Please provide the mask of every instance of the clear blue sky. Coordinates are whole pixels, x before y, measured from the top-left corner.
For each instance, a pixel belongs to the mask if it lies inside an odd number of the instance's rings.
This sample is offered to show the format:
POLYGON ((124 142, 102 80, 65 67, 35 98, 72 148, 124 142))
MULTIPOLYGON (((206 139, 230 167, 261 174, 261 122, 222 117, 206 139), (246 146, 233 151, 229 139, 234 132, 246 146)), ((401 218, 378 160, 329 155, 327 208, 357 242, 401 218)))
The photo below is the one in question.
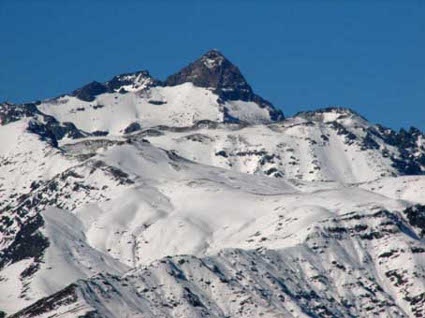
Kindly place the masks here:
POLYGON ((73 90, 92 80, 104 81, 119 73, 147 69, 157 78, 163 79, 211 48, 217 48, 239 67, 256 92, 283 109, 286 115, 291 115, 298 111, 334 105, 351 107, 371 120, 394 128, 414 126, 425 130, 425 5, 420 1, 270 1, 120 1, 40 1, 14 1, 0 0, 0 101, 22 102, 52 97, 73 90))

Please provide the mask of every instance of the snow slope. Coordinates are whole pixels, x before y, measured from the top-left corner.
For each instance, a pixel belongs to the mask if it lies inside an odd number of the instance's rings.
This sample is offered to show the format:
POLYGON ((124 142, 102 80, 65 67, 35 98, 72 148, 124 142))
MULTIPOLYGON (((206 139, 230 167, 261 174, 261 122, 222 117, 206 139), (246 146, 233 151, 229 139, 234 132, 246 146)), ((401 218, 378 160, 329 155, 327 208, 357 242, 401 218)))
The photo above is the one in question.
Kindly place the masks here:
POLYGON ((42 213, 45 224, 43 233, 49 240, 49 245, 41 263, 33 263, 29 259, 13 264, 0 272, 2 279, 2 291, 0 295, 0 307, 7 312, 12 312, 29 305, 35 300, 54 293, 78 279, 89 277, 100 272, 106 272, 118 274, 130 269, 110 256, 92 248, 87 242, 81 221, 71 214, 51 207, 42 213), (31 265, 37 267, 36 273, 30 274, 31 265))
MULTIPOLYGON (((57 281, 57 275, 45 275, 42 268, 31 276, 26 298, 36 300, 38 295, 58 292, 60 288, 51 287, 48 292, 39 286, 66 286, 72 279, 83 278, 94 271, 116 273, 126 267, 151 268, 156 260, 173 255, 193 255, 199 259, 210 257, 221 264, 222 249, 246 251, 272 251, 280 258, 291 256, 292 262, 277 269, 268 268, 262 254, 250 256, 250 261, 238 259, 233 265, 246 271, 248 262, 264 264, 259 278, 253 269, 254 282, 260 280, 276 271, 287 279, 301 280, 300 276, 286 273, 284 269, 298 263, 301 255, 309 260, 300 270, 309 277, 309 285, 298 286, 297 293, 301 294, 316 284, 315 271, 326 278, 328 287, 321 297, 337 299, 355 303, 346 314, 361 315, 372 310, 383 317, 409 315, 418 308, 415 302, 393 300, 419 296, 424 282, 414 278, 423 261, 423 254, 411 251, 420 251, 423 244, 419 238, 419 232, 403 213, 410 203, 354 186, 342 186, 336 183, 326 185, 303 183, 292 184, 284 179, 246 174, 199 164, 153 146, 140 138, 133 137, 131 142, 100 140, 77 143, 68 146, 68 156, 75 158, 82 149, 88 158, 74 168, 82 170, 96 162, 102 162, 105 167, 113 167, 132 180, 108 198, 79 203, 77 190, 74 197, 59 195, 54 205, 69 208, 69 213, 49 208, 44 216, 47 230, 43 232, 51 243, 42 259, 47 268, 65 261, 72 267, 63 270, 68 274, 57 281), (372 290, 382 290, 377 294, 369 293, 365 300, 357 303, 356 293, 367 289, 349 292, 339 285, 343 279, 345 286, 357 283, 359 272, 368 277, 362 284, 373 285, 372 290), (66 246, 70 239, 55 241, 48 226, 54 222, 65 223, 52 226, 62 232, 71 224, 76 233, 70 234, 83 244, 79 248, 66 246), (393 270, 402 272, 401 263, 408 281, 415 283, 401 287, 391 281, 393 270), (333 276, 332 266, 339 268, 354 267, 350 274, 333 276), (65 251, 73 250, 71 259, 58 259, 55 250, 65 251), (414 256, 410 262, 405 262, 406 255, 414 256), (384 265, 381 261, 382 255, 389 259, 384 265), (94 263, 99 259, 103 259, 102 265, 94 263), (323 261, 329 268, 323 270, 323 261), (331 260, 338 260, 338 266, 331 260)), ((148 309, 152 317, 159 315, 159 303, 165 303, 171 293, 178 302, 189 297, 189 304, 176 306, 176 310, 160 312, 166 317, 202 315, 202 312, 216 312, 217 316, 239 316, 286 312, 288 317, 310 310, 317 313, 323 310, 337 314, 344 312, 342 305, 319 305, 310 299, 292 300, 283 306, 274 304, 277 300, 263 302, 262 298, 249 297, 248 306, 236 305, 231 307, 230 295, 237 296, 227 284, 216 294, 208 291, 201 297, 197 280, 187 287, 185 283, 175 282, 174 274, 159 272, 156 298, 146 300, 143 295, 134 299, 132 288, 145 289, 145 285, 137 279, 130 284, 122 281, 119 275, 93 278, 95 286, 101 284, 114 285, 116 280, 122 286, 114 297, 98 294, 97 287, 89 287, 92 281, 77 283, 73 298, 78 304, 64 309, 60 304, 58 311, 76 313, 75 306, 82 312, 96 310, 103 317, 133 316, 148 309), (205 308, 197 308, 197 296, 205 308), (205 305, 206 301, 217 303, 215 307, 205 305), (228 287, 227 296, 221 297, 228 287)), ((53 192, 66 193, 70 180, 58 177, 59 185, 53 192)), ((192 268, 189 273, 206 280, 209 276, 192 268)), ((107 177, 99 180, 109 187, 113 184, 107 177)), ((297 297, 287 292, 280 297, 292 299, 297 297)), ((78 179, 81 172, 66 173, 78 179)), ((268 286, 263 293, 272 293, 273 288, 268 286)), ((83 181, 95 184, 88 175, 83 181)), ((95 193, 101 184, 87 191, 95 193)), ((223 280, 231 280, 234 274, 229 275, 223 280)), ((242 296, 247 292, 240 285, 242 296)), ((11 265, 16 267, 26 259, 11 265)), ((53 193, 42 194, 51 197, 53 193)))
POLYGON ((73 123, 79 128, 88 132, 103 131, 115 135, 122 134, 129 125, 135 122, 146 128, 158 125, 181 126, 191 126, 197 121, 202 120, 221 121, 224 113, 220 112, 220 106, 217 102, 217 96, 207 89, 195 87, 190 83, 175 87, 155 87, 145 91, 129 92, 125 94, 115 93, 107 93, 100 95, 93 101, 84 101, 72 96, 65 96, 55 100, 45 102, 38 106, 39 110, 58 119, 63 122, 67 121, 73 123))

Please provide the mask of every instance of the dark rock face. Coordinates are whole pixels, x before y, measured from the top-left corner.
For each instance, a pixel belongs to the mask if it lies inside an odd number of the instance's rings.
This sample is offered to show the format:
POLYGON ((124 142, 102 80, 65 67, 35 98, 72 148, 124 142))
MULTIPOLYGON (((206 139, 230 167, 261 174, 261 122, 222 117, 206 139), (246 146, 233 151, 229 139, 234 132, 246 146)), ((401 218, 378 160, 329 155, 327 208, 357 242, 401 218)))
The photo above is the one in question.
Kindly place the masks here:
POLYGON ((403 211, 405 214, 408 220, 410 225, 414 227, 419 229, 421 237, 425 237, 425 206, 421 205, 416 205, 406 209, 403 211))
POLYGON ((235 66, 219 52, 214 50, 208 52, 199 59, 187 66, 177 73, 167 78, 165 84, 169 86, 173 86, 185 83, 186 82, 192 82, 195 86, 202 87, 212 87, 224 97, 231 100, 241 99, 242 100, 246 100, 250 98, 253 93, 251 88, 236 66, 235 66), (227 89, 230 91, 223 91, 227 89))
POLYGON ((418 137, 422 134, 421 131, 414 127, 411 127, 408 131, 402 128, 398 133, 394 131, 389 130, 379 125, 381 131, 385 135, 387 143, 391 145, 398 146, 396 147, 407 149, 416 147, 416 142, 418 137))
POLYGON ((90 102, 94 100, 96 96, 105 93, 109 91, 108 86, 102 83, 101 83, 94 81, 79 89, 74 91, 71 95, 76 97, 81 100, 90 102))
POLYGON ((32 305, 18 312, 11 316, 11 318, 24 317, 29 317, 27 316, 35 317, 43 314, 53 310, 61 306, 69 305, 77 301, 76 288, 76 284, 71 284, 62 290, 48 297, 43 298, 36 302, 32 305))
POLYGON ((47 141, 49 143, 54 147, 58 147, 58 142, 54 135, 49 128, 45 125, 36 120, 31 120, 28 125, 28 126, 27 130, 32 133, 36 134, 40 136, 41 140, 47 141))
POLYGON ((5 102, 7 103, 0 104, 0 124, 3 125, 20 120, 22 118, 27 117, 31 117, 35 115, 40 113, 34 103, 30 103, 19 105, 5 102))
POLYGON ((42 139, 47 141, 56 147, 57 145, 57 141, 60 140, 66 136, 73 139, 81 138, 87 135, 75 127, 75 125, 69 122, 59 123, 54 117, 44 114, 38 110, 35 103, 18 104, 4 103, 0 105, 0 124, 5 125, 19 120, 23 118, 30 117, 34 118, 29 123, 27 130, 40 136, 42 139), (36 120, 37 116, 43 118, 43 121, 36 120))
POLYGON ((251 101, 257 103, 260 107, 269 109, 272 120, 278 121, 284 118, 283 113, 279 110, 275 109, 272 104, 254 93, 252 89, 243 76, 238 68, 227 59, 217 50, 211 50, 194 62, 185 67, 179 72, 168 77, 164 84, 168 86, 174 86, 189 82, 199 87, 213 88, 215 93, 224 101, 229 100, 251 101))
POLYGON ((400 158, 391 158, 394 167, 403 174, 408 175, 419 175, 424 173, 425 163, 425 149, 417 144, 419 140, 425 138, 425 136, 421 131, 414 127, 412 127, 408 130, 402 129, 399 132, 377 125, 377 129, 372 132, 372 133, 382 139, 387 144, 396 147, 400 154, 400 158))
POLYGON ((45 250, 49 245, 48 239, 44 237, 39 230, 44 225, 44 221, 39 213, 25 222, 22 226, 20 230, 15 237, 14 240, 10 246, 1 252, 0 257, 0 269, 4 267, 5 265, 18 262, 24 259, 33 258, 37 261, 40 261, 43 255, 45 250))
POLYGON ((50 130, 57 140, 60 140, 66 136, 67 136, 72 139, 77 139, 86 136, 83 132, 76 128, 76 127, 73 123, 67 122, 59 123, 55 118, 54 120, 48 121, 47 124, 48 129, 50 130))
POLYGON ((53 117, 44 115, 44 121, 43 123, 35 119, 30 121, 27 130, 32 133, 36 134, 40 136, 42 140, 49 142, 52 146, 57 147, 58 145, 58 141, 67 136, 68 138, 76 139, 84 137, 88 135, 76 128, 75 124, 68 122, 60 123, 53 117))
POLYGON ((142 128, 140 124, 136 122, 134 122, 132 123, 128 126, 125 128, 124 133, 127 134, 135 132, 141 130, 142 128))
POLYGON ((93 136, 99 137, 106 136, 110 133, 107 131, 102 131, 98 130, 93 132, 90 134, 93 136))

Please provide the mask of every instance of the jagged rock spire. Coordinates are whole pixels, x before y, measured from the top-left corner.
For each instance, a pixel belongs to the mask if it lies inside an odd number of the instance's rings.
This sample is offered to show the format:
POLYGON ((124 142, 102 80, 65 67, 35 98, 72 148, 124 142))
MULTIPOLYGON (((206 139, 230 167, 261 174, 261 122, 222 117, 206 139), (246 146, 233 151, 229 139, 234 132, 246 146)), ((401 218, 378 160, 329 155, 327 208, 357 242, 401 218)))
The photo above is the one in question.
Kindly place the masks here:
POLYGON ((272 104, 255 94, 238 68, 227 59, 222 53, 214 49, 207 52, 195 61, 182 69, 178 72, 168 77, 164 84, 168 86, 174 86, 189 82, 193 83, 195 86, 202 87, 212 88, 214 91, 223 101, 228 100, 252 101, 257 103, 261 107, 265 107, 269 109, 272 117, 275 120, 283 119, 284 117, 281 111, 274 108, 272 104))
MULTIPOLYGON (((187 82, 191 82, 196 86, 213 88, 220 92, 233 92, 237 91, 245 96, 245 98, 252 94, 252 90, 237 67, 233 64, 217 50, 210 50, 198 59, 181 70, 179 72, 168 77, 165 83, 169 86, 175 86, 187 82)), ((229 98, 232 99, 236 99, 236 95, 235 98, 229 98)))

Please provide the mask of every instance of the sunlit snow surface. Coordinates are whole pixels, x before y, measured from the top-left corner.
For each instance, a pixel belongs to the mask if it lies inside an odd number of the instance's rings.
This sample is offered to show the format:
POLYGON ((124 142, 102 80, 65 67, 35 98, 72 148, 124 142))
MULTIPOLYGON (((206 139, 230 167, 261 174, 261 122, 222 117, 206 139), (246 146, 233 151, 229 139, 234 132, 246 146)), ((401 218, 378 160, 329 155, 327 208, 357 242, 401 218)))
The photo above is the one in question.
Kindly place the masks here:
POLYGON ((424 202, 425 177, 419 176, 398 176, 388 157, 349 140, 326 123, 336 120, 361 137, 371 124, 353 114, 342 118, 333 111, 311 121, 301 116, 278 123, 260 124, 267 121, 267 113, 249 103, 231 102, 223 106, 210 91, 185 84, 178 87, 156 87, 145 94, 143 90, 124 94, 103 94, 90 103, 68 96, 38 106, 40 110, 62 121, 70 121, 85 132, 108 131, 109 136, 60 141, 59 149, 26 130, 28 119, 23 119, 0 127, 0 136, 2 217, 8 218, 0 233, 0 245, 3 252, 11 247, 28 220, 40 213, 44 222, 38 231, 48 239, 49 245, 41 255, 5 263, 0 273, 0 309, 10 314, 23 310, 14 317, 76 317, 93 312, 102 317, 201 317, 208 314, 215 317, 417 317, 423 310, 425 283, 425 247, 420 228, 410 222, 403 210, 415 204, 424 202), (200 120, 222 121, 223 107, 227 107, 229 114, 253 125, 218 124, 213 127, 190 127, 200 120), (127 135, 122 132, 131 122, 139 122, 143 130, 127 135), (37 268, 28 275, 21 275, 32 266, 37 268), (160 124, 184 129, 160 128, 160 124), (149 100, 162 101, 153 105, 149 100))

